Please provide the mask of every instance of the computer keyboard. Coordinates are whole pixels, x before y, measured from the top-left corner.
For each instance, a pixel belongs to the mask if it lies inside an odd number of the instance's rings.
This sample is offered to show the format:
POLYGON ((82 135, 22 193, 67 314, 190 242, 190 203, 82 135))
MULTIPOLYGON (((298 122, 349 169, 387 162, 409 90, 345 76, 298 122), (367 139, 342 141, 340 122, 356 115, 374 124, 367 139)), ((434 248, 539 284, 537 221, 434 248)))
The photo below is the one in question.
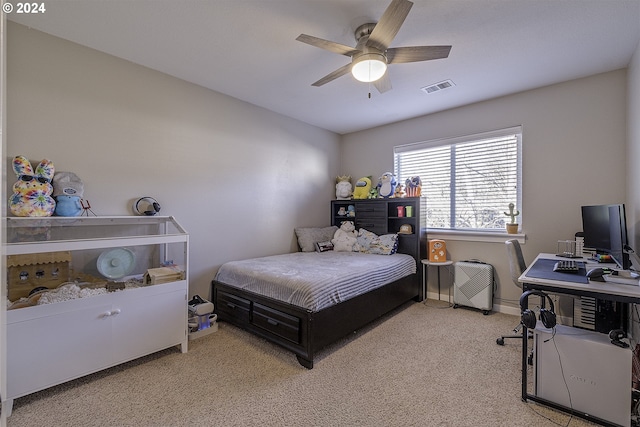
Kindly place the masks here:
POLYGON ((576 261, 572 260, 563 260, 556 262, 554 265, 553 271, 555 272, 574 273, 578 273, 579 269, 579 266, 576 261))

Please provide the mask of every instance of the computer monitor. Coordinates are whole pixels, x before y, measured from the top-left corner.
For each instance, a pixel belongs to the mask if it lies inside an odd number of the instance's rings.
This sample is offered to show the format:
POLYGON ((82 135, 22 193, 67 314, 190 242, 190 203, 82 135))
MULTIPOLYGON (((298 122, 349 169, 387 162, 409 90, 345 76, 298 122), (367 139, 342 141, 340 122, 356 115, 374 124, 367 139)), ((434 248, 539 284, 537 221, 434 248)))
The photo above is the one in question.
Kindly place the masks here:
POLYGON ((628 244, 627 239, 626 217, 624 204, 614 204, 612 205, 604 205, 582 206, 582 216, 585 248, 595 249, 599 253, 612 255, 611 256, 620 268, 627 270, 631 267, 629 257, 625 250, 628 244))
POLYGON ((628 270, 631 268, 629 255, 626 250, 628 246, 625 208, 624 204, 609 206, 609 219, 610 241, 610 248, 609 253, 618 265, 624 270, 628 270))
POLYGON ((604 253, 610 249, 609 213, 608 205, 596 205, 592 206, 581 206, 584 238, 584 247, 594 249, 600 253, 604 253))

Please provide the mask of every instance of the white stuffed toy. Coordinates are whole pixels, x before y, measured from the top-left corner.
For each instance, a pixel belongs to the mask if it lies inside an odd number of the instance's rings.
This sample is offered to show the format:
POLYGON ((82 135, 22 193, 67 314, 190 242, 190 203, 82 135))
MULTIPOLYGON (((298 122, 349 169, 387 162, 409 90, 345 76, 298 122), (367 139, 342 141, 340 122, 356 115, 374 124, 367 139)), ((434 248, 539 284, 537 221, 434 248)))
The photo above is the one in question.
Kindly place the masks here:
POLYGON ((353 188, 351 182, 351 176, 338 176, 336 179, 336 200, 349 200, 353 193, 353 188))
POLYGON ((355 230, 355 226, 353 221, 343 221, 340 228, 335 232, 334 237, 331 241, 334 246, 333 251, 341 251, 350 252, 358 250, 357 237, 357 233, 355 230))

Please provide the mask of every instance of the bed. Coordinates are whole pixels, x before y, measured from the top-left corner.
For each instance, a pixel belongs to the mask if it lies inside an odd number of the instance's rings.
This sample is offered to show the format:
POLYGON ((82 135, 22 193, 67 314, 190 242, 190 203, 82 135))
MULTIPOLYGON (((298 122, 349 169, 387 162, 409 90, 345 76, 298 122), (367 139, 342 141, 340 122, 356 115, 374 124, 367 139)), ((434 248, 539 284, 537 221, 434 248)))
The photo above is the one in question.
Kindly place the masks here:
MULTIPOLYGON (((396 253, 390 254, 327 251, 323 252, 304 250, 305 245, 298 234, 301 252, 228 262, 221 266, 212 282, 212 296, 218 319, 224 321, 251 332, 293 352, 302 366, 312 370, 316 353, 324 347, 357 330, 379 317, 413 299, 418 301, 423 298, 415 253, 403 253, 402 245, 396 245, 396 253)), ((336 228, 325 231, 330 235, 336 228)))

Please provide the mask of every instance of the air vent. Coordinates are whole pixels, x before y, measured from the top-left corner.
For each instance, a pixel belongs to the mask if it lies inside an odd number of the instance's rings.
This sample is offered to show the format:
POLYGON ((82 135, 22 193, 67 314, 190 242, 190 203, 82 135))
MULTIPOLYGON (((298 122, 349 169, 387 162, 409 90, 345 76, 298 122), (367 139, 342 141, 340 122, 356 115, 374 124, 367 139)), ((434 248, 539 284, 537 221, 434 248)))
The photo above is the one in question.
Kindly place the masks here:
POLYGON ((441 82, 427 86, 421 88, 421 90, 428 94, 429 94, 449 88, 455 86, 455 85, 452 80, 446 80, 441 82))

